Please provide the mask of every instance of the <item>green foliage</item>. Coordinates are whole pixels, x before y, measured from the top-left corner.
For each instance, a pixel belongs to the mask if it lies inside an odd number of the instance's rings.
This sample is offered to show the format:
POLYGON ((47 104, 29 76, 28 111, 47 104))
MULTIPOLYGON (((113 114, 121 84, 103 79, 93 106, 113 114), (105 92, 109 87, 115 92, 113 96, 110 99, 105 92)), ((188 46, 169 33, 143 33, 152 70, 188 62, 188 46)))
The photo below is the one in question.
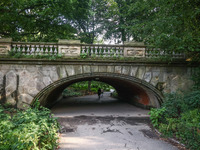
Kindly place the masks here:
POLYGON ((167 0, 159 0, 161 1, 153 0, 137 0, 136 2, 131 4, 129 13, 136 18, 131 21, 134 21, 135 25, 130 26, 135 40, 144 40, 147 44, 164 49, 168 51, 173 51, 171 50, 180 51, 195 51, 200 52, 199 44, 200 38, 199 39, 200 29, 199 25, 200 21, 199 17, 200 15, 200 4, 198 0, 173 0, 175 1, 167 0))
POLYGON ((186 107, 184 102, 183 97, 181 94, 175 93, 171 93, 173 94, 166 94, 165 96, 165 100, 163 104, 161 105, 166 108, 166 115, 170 116, 171 117, 176 118, 186 109, 183 107, 186 107))
POLYGON ((185 144, 186 144, 187 148, 191 149, 192 150, 199 150, 200 145, 199 140, 200 142, 200 91, 198 90, 194 90, 192 91, 183 95, 184 94, 177 93, 169 94, 165 96, 165 100, 161 108, 159 109, 152 109, 149 114, 152 116, 150 118, 154 127, 158 128, 161 133, 165 136, 175 137, 178 139, 185 144))
POLYGON ((80 56, 80 57, 84 59, 88 57, 89 56, 85 53, 81 53, 80 56))
POLYGON ((35 59, 33 58, 38 59, 45 59, 54 60, 62 58, 62 55, 59 54, 55 55, 46 54, 44 55, 25 55, 19 52, 9 51, 9 56, 12 58, 30 58, 35 59))
POLYGON ((151 121, 153 125, 153 126, 157 128, 159 126, 159 122, 163 122, 163 119, 165 119, 165 115, 166 109, 167 108, 163 107, 159 109, 156 109, 152 108, 150 112, 149 111, 151 121))
MULTIPOLYGON (((97 92, 98 88, 104 89, 104 91, 110 91, 110 89, 115 89, 113 87, 105 83, 96 81, 92 81, 91 84, 91 90, 95 92, 97 92)), ((77 90, 88 90, 88 81, 82 81, 84 82, 79 82, 72 85, 69 87, 72 87, 77 90)))
POLYGON ((50 114, 50 110, 46 109, 48 108, 40 107, 37 103, 35 108, 30 108, 24 111, 19 110, 11 116, 10 113, 13 113, 4 108, 0 105, 0 149, 4 150, 8 149, 13 150, 33 150, 31 149, 37 150, 41 149, 42 150, 50 150, 55 149, 58 145, 58 134, 57 134, 59 127, 57 122, 55 118, 50 114))
POLYGON ((184 98, 184 102, 188 107, 188 109, 200 109, 200 90, 194 90, 186 94, 184 98))
POLYGON ((63 97, 71 97, 78 96, 82 96, 82 93, 80 92, 78 92, 71 88, 66 88, 62 93, 63 97))
MULTIPOLYGON (((194 89, 198 89, 196 90, 200 89, 200 74, 199 76, 200 72, 200 67, 194 69, 194 73, 192 77, 192 79, 194 82, 194 89)), ((200 57, 199 56, 199 58, 200 58, 200 57)))
POLYGON ((71 39, 75 38, 76 29, 72 26, 72 20, 76 21, 76 17, 77 18, 84 20, 85 14, 84 5, 87 9, 87 1, 82 1, 83 5, 78 5, 78 7, 83 7, 78 9, 81 11, 77 14, 77 3, 79 4, 79 1, 75 0, 29 0, 2 0, 0 3, 0 37, 12 37, 16 41, 45 41, 43 42, 50 41, 56 41, 58 38, 63 39, 71 39))
POLYGON ((91 81, 92 82, 88 83, 90 81, 83 81, 81 82, 75 83, 71 85, 64 90, 62 94, 64 97, 79 96, 90 94, 98 93, 97 92, 99 88, 100 88, 104 90, 105 91, 110 91, 110 89, 114 89, 113 87, 105 83, 96 81, 91 81), (89 88, 90 85, 90 90, 89 88))

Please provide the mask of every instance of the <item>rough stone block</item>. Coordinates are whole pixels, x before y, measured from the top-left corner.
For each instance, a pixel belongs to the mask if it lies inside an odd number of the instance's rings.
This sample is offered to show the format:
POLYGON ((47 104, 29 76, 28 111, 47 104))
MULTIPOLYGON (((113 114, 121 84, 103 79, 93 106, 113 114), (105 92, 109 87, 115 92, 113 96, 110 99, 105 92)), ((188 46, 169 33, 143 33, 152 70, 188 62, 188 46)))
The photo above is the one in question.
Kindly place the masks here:
POLYGON ((18 102, 17 104, 17 108, 20 109, 25 110, 31 107, 30 106, 30 105, 22 102, 18 102))
POLYGON ((121 74, 122 70, 122 66, 115 66, 115 73, 117 73, 121 74))
POLYGON ((43 78, 41 77, 42 78, 37 78, 35 79, 36 87, 37 90, 40 91, 45 87, 45 84, 43 82, 43 78))
POLYGON ((28 66, 26 67, 25 67, 28 72, 33 73, 38 71, 38 68, 35 66, 28 66))
POLYGON ((145 67, 139 67, 137 73, 136 72, 136 77, 140 79, 143 79, 143 77, 145 73, 145 67))
POLYGON ((59 76, 60 79, 68 77, 67 76, 66 70, 65 66, 61 66, 58 68, 59 76))
POLYGON ((128 75, 130 71, 130 67, 128 66, 123 66, 122 70, 122 74, 128 75))
POLYGON ((6 97, 6 103, 11 105, 14 106, 16 105, 16 102, 14 98, 10 95, 6 97))
POLYGON ((99 72, 99 66, 91 66, 91 72, 99 72))
POLYGON ((25 103, 30 105, 32 103, 33 97, 27 94, 21 94, 20 96, 19 94, 18 101, 20 103, 25 103))
POLYGON ((15 71, 12 70, 10 71, 6 74, 6 86, 11 85, 15 87, 16 87, 17 83, 17 76, 15 72, 15 71))
POLYGON ((99 66, 99 72, 107 72, 107 66, 99 66))
POLYGON ((134 76, 135 78, 138 68, 137 66, 132 66, 130 70, 130 76, 134 76))
POLYGON ((146 82, 150 82, 152 77, 152 73, 150 72, 146 72, 144 75, 144 79, 146 82))
POLYGON ((66 66, 65 66, 67 74, 69 75, 67 76, 71 76, 75 75, 75 70, 73 65, 68 65, 66 66))
POLYGON ((152 79, 150 83, 154 86, 156 86, 159 81, 160 72, 153 72, 152 75, 153 73, 152 78, 152 79))
POLYGON ((53 68, 50 72, 50 77, 53 82, 57 81, 59 79, 58 74, 56 68, 54 71, 53 68))
POLYGON ((52 79, 51 81, 50 77, 43 77, 43 82, 45 85, 46 86, 47 86, 52 83, 52 79))
POLYGON ((107 72, 112 73, 114 73, 115 67, 113 66, 107 66, 107 72))
POLYGON ((83 72, 83 70, 82 65, 74 65, 75 74, 78 75, 78 74, 82 74, 83 72))
POLYGON ((3 85, 3 81, 4 75, 1 71, 0 73, 0 86, 3 85))
POLYGON ((84 65, 83 68, 83 72, 86 73, 91 73, 91 69, 90 66, 86 65, 84 65))

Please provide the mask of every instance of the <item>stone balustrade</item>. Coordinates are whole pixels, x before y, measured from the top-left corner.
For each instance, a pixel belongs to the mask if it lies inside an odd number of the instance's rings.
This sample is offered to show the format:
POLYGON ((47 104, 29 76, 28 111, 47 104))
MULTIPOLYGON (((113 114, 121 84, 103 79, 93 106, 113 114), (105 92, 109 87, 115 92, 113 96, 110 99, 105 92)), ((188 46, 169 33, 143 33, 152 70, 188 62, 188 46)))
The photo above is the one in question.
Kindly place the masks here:
POLYGON ((41 55, 52 56, 61 55, 64 57, 78 57, 82 56, 95 57, 124 57, 145 58, 153 58, 162 56, 165 57, 165 56, 173 58, 185 58, 185 54, 184 53, 176 52, 170 52, 158 49, 159 48, 151 48, 144 45, 144 43, 136 42, 126 42, 122 45, 114 45, 92 44, 81 44, 79 40, 60 40, 56 43, 42 42, 13 42, 11 38, 7 38, 9 39, 0 39, 0 56, 4 55, 8 55, 9 53, 10 52, 14 54, 20 53, 22 55, 31 55, 36 56, 41 55))
POLYGON ((23 55, 48 55, 52 56, 53 55, 57 55, 58 53, 58 47, 57 43, 39 43, 35 42, 29 43, 17 42, 13 42, 11 46, 11 51, 15 53, 21 53, 23 55))
POLYGON ((122 45, 99 45, 93 44, 95 45, 81 45, 81 54, 85 54, 89 56, 96 57, 123 57, 124 55, 124 46, 122 45))

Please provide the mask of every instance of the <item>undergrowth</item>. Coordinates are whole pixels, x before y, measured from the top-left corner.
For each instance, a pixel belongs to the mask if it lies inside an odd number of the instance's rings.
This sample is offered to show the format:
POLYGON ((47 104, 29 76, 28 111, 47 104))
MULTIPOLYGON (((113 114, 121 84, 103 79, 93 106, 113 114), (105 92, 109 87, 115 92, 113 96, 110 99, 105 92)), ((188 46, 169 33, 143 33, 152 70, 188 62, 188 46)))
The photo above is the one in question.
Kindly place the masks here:
POLYGON ((59 126, 56 119, 52 116, 49 109, 39 106, 38 102, 37 101, 34 107, 35 108, 30 108, 24 111, 15 109, 5 108, 1 105, 0 106, 0 149, 3 150, 53 150, 57 148, 58 144, 58 134, 59 126))
POLYGON ((198 88, 194 88, 193 90, 188 93, 181 94, 179 93, 175 93, 169 94, 165 96, 165 100, 161 108, 159 109, 151 109, 150 114, 150 118, 153 125, 156 128, 163 134, 163 136, 169 137, 173 137, 177 139, 186 145, 187 148, 193 150, 200 150, 200 91, 198 88))

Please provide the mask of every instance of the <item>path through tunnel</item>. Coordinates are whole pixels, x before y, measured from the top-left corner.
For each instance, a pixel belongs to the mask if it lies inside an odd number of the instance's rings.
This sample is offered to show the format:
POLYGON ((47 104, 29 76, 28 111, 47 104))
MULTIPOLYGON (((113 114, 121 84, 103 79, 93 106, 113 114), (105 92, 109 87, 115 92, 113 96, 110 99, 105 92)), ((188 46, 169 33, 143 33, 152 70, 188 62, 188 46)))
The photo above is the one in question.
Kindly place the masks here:
POLYGON ((51 84, 45 88, 36 96, 34 100, 39 99, 40 103, 44 106, 49 108, 52 107, 62 94, 63 90, 69 86, 75 83, 83 81, 98 81, 103 82, 110 85, 115 88, 118 94, 118 99, 122 101, 125 101, 140 107, 146 108, 155 107, 159 107, 162 102, 162 94, 152 85, 144 81, 137 78, 124 75, 109 73, 101 73, 96 74, 84 74, 72 76, 62 79, 59 80, 51 84))
POLYGON ((142 109, 129 104, 127 103, 132 103, 144 107, 159 107, 161 102, 159 93, 149 85, 142 81, 141 80, 113 74, 95 75, 90 75, 89 74, 82 76, 74 76, 66 80, 62 80, 62 82, 52 85, 42 92, 47 95, 41 99, 42 104, 47 107, 51 106, 56 100, 65 88, 78 82, 85 81, 98 81, 106 83, 115 88, 120 98, 118 99, 109 96, 110 92, 104 92, 103 96, 99 100, 97 94, 77 97, 71 97, 63 98, 51 107, 51 111, 58 120, 61 127, 61 137, 59 146, 61 150, 67 149, 76 150, 111 149, 122 149, 126 150, 131 149, 148 149, 152 150, 157 147, 161 147, 164 149, 175 149, 170 145, 162 142, 150 126, 150 122, 148 114, 149 110, 142 109))

